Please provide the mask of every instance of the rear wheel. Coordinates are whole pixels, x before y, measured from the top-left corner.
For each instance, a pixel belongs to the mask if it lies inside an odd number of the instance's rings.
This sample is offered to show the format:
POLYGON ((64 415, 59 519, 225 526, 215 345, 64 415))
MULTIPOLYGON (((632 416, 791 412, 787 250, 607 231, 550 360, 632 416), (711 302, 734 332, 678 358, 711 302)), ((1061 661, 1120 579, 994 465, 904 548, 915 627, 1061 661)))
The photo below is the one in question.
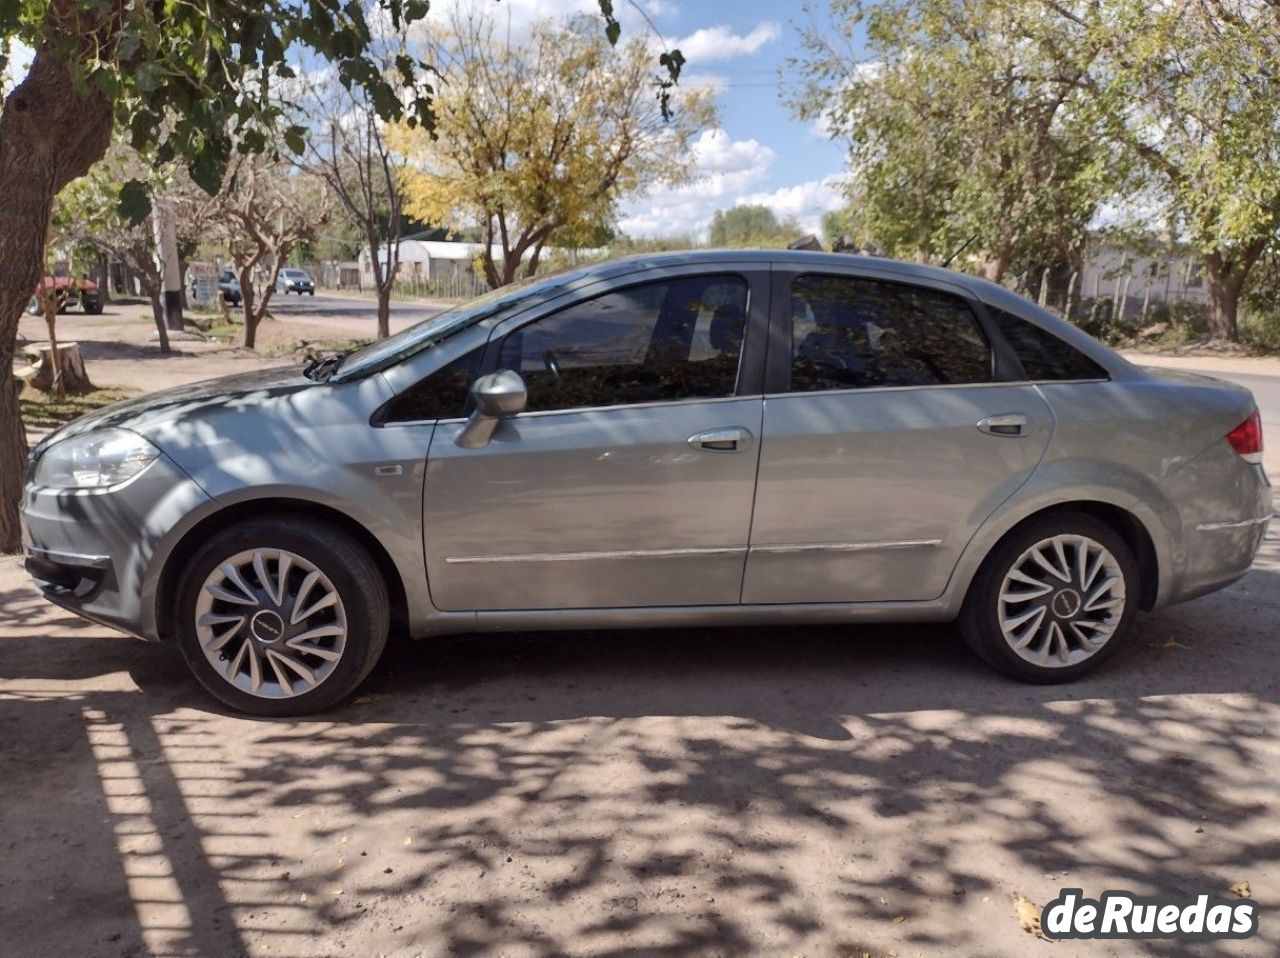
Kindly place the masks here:
POLYGON ((374 667, 385 646, 389 624, 389 601, 380 570, 364 548, 342 531, 312 521, 252 520, 221 531, 195 554, 178 585, 178 643, 189 668, 209 692, 232 708, 255 715, 278 716, 306 714, 330 707, 350 694, 374 667))
POLYGON ((1138 566, 1128 545, 1112 528, 1090 515, 1065 513, 1033 521, 1002 542, 987 559, 971 587, 958 623, 969 645, 980 658, 1002 672, 1033 683, 1056 683, 1073 679, 1107 660, 1126 639, 1139 596, 1138 566))

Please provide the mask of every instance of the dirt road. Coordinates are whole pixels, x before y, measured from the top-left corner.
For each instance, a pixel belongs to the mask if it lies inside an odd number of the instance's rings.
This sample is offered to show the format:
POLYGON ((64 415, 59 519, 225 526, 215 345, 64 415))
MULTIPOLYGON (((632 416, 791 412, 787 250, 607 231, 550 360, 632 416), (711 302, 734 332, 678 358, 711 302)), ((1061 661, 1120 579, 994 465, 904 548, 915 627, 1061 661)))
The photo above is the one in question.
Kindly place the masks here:
POLYGON ((1007 683, 973 661, 951 628, 792 629, 479 637, 396 644, 355 703, 312 721, 250 721, 214 710, 169 648, 149 647, 61 613, 32 595, 15 559, 0 562, 0 953, 24 956, 610 955, 915 956, 1275 955, 1280 943, 1280 540, 1274 530, 1252 575, 1225 592, 1140 619, 1129 646, 1098 674, 1070 687, 1038 688, 1007 683), (1041 905, 1066 887, 1180 897, 1244 883, 1261 907, 1259 936, 1231 944, 1042 943, 1020 928, 1014 894, 1041 905))

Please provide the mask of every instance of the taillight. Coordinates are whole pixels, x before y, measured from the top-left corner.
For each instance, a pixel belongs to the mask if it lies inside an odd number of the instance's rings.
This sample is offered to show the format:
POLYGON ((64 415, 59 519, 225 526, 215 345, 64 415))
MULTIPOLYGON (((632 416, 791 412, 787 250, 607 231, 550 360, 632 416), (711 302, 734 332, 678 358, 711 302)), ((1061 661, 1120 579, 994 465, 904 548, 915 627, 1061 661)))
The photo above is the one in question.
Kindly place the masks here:
POLYGON ((1260 413, 1256 408, 1248 418, 1225 436, 1235 452, 1248 462, 1256 464, 1261 464, 1263 460, 1263 434, 1260 413))

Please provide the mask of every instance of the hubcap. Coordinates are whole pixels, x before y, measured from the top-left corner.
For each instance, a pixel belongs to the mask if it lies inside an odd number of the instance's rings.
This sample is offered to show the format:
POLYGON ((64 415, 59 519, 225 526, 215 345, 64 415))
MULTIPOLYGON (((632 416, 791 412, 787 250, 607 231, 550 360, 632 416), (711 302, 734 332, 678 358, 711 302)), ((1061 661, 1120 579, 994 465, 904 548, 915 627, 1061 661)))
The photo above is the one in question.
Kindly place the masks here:
POLYGON ((999 629, 1011 649, 1026 661, 1044 667, 1059 668, 1076 664, 1096 654, 1112 637, 1125 611, 1125 581, 1117 559, 1102 544, 1082 535, 1059 535, 1037 542, 1017 559, 1001 584, 998 606, 999 629))
POLYGON ((195 609, 197 639, 207 660, 226 681, 250 695, 273 699, 290 698, 313 690, 332 674, 343 654, 347 636, 347 622, 342 601, 330 579, 306 558, 284 550, 256 549, 234 554, 211 572, 202 585, 195 609))

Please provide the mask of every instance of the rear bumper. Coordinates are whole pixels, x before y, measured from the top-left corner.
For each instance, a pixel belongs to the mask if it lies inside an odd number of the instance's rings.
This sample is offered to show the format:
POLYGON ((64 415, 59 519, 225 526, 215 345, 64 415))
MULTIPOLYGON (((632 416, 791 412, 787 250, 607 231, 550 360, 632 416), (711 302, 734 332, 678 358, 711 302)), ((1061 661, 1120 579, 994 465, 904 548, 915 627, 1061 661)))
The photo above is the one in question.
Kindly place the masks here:
POLYGON ((1273 489, 1261 466, 1244 464, 1237 459, 1227 465, 1233 469, 1233 482, 1217 484, 1212 495, 1203 490, 1183 511, 1181 565, 1171 593, 1163 604, 1186 601, 1228 586, 1248 573, 1273 521, 1273 489))

